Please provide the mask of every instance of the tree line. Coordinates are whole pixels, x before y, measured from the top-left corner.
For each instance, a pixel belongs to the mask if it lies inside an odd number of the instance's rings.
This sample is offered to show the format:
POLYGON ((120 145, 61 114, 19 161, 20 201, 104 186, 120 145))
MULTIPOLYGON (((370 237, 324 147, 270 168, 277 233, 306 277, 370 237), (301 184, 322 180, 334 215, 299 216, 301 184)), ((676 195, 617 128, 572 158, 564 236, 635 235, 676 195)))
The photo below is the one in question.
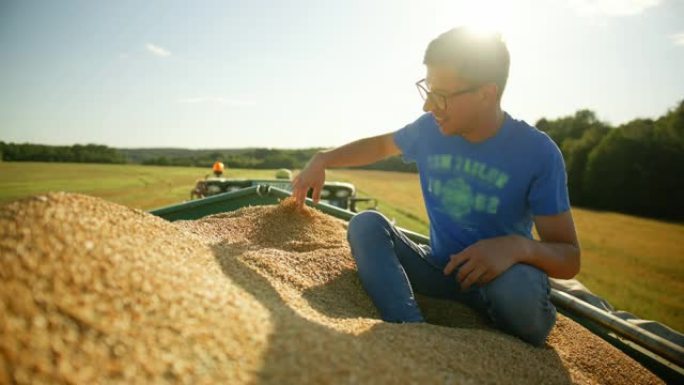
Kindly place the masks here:
POLYGON ((122 153, 115 149, 103 145, 91 144, 82 145, 78 144, 70 146, 54 146, 25 143, 18 144, 12 143, 7 143, 0 141, 0 158, 5 161, 25 161, 48 162, 100 163, 126 163, 127 159, 122 153))
POLYGON ((598 120, 593 111, 582 110, 570 116, 553 120, 540 119, 535 126, 546 133, 559 145, 565 159, 570 197, 573 205, 628 213, 665 219, 684 220, 684 205, 678 201, 684 196, 684 100, 679 105, 657 119, 636 119, 615 128, 598 120))
MULTIPOLYGON (((570 116, 549 120, 542 117, 535 126, 545 132, 557 143, 565 159, 571 203, 576 206, 617 211, 665 219, 684 220, 684 205, 678 203, 678 198, 684 196, 684 100, 658 119, 636 119, 616 128, 599 120, 593 111, 581 110, 570 116)), ((63 146, 5 143, 0 141, 0 158, 6 161, 78 162, 99 163, 128 163, 152 165, 201 167, 208 168, 217 160, 222 160, 228 168, 274 169, 278 168, 301 169, 320 148, 302 149, 267 149, 263 148, 194 150, 184 149, 117 149, 95 144, 63 146)), ((371 165, 357 168, 409 172, 418 172, 415 163, 404 163, 400 157, 392 157, 371 165)))
MULTIPOLYGON (((0 141, 0 159, 8 161, 65 162, 88 163, 127 163, 149 165, 195 167, 210 168, 216 160, 220 160, 230 168, 273 169, 281 168, 296 169, 302 169, 311 157, 323 148, 297 149, 271 149, 265 148, 196 150, 168 148, 132 149, 117 149, 101 145, 94 144, 65 146, 54 146, 25 143, 7 143, 0 141)), ((406 164, 398 157, 394 157, 361 168, 392 171, 417 172, 416 164, 406 164)))
POLYGON ((319 149, 303 149, 299 150, 279 149, 255 148, 256 149, 234 150, 224 150, 202 151, 200 150, 193 154, 189 154, 185 156, 173 157, 163 154, 156 157, 141 159, 140 164, 157 165, 185 166, 196 167, 211 167, 216 160, 220 160, 229 168, 269 169, 282 168, 295 169, 302 168, 306 163, 319 149))

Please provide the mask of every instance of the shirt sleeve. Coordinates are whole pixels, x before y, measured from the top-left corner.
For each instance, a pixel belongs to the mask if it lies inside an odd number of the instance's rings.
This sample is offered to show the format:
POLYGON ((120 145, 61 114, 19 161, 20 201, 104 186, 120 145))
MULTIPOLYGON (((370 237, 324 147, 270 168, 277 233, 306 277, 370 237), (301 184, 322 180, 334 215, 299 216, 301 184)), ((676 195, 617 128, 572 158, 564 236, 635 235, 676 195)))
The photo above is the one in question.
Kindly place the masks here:
POLYGON ((420 139, 421 131, 424 131, 424 126, 427 120, 431 118, 431 114, 424 114, 415 121, 396 131, 393 136, 395 143, 402 153, 402 157, 405 163, 415 162, 420 157, 421 141, 420 139))
POLYGON ((562 213, 570 209, 570 205, 567 184, 567 175, 564 162, 561 151, 557 146, 548 136, 544 135, 545 137, 543 156, 540 160, 540 168, 532 181, 531 187, 528 196, 528 203, 532 211, 533 215, 553 215, 562 213))

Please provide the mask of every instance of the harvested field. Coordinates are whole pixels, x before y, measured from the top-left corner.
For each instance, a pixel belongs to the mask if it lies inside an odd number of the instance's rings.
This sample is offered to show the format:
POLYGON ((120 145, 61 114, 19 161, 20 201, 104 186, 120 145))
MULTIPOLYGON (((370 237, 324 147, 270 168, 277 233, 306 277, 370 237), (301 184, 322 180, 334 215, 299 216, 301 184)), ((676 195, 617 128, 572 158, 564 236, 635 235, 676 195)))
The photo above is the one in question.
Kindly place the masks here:
POLYGON ((353 260, 347 247, 344 223, 315 211, 295 212, 290 201, 277 206, 251 207, 198 220, 170 223, 145 213, 94 198, 72 194, 51 194, 11 203, 0 208, 0 383, 274 383, 319 384, 329 383, 562 384, 648 384, 660 381, 625 355, 562 315, 544 348, 535 348, 492 328, 482 317, 458 303, 420 298, 421 305, 430 324, 390 324, 381 321, 355 275, 353 260))

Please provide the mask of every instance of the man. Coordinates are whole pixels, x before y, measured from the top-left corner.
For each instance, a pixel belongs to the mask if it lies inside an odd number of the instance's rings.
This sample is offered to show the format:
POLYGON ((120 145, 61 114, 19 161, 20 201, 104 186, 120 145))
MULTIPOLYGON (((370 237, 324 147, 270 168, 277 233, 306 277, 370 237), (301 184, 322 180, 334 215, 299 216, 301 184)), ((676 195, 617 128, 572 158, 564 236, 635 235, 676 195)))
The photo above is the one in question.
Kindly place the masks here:
POLYGON ((316 154, 293 182, 293 193, 299 206, 303 205, 308 190, 312 187, 314 201, 318 202, 327 167, 357 166, 368 164, 398 154, 417 163, 423 194, 430 223, 430 246, 415 244, 402 234, 381 214, 371 211, 359 213, 349 222, 348 237, 362 283, 384 320, 390 322, 424 322, 413 293, 464 302, 489 317, 497 327, 536 346, 543 345, 556 320, 556 309, 550 301, 548 276, 566 279, 576 276, 580 267, 580 250, 570 209, 563 158, 558 148, 546 134, 512 117, 502 110, 500 103, 508 76, 509 53, 499 34, 478 34, 466 28, 456 28, 441 35, 429 44, 424 57, 428 76, 416 84, 424 100, 424 115, 398 131, 353 142, 335 149, 316 154), (533 240, 531 228, 534 223, 541 240, 533 240))
POLYGON ((212 169, 214 176, 218 178, 222 176, 224 171, 224 164, 220 161, 218 160, 213 164, 212 169))

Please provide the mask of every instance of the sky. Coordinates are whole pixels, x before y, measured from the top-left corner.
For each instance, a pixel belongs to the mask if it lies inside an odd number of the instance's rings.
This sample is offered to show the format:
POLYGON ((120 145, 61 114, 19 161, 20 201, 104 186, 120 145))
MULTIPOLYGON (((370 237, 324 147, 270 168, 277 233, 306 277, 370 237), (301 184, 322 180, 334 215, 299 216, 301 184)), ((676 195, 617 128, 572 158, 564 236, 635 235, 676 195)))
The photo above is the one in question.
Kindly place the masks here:
POLYGON ((551 119, 571 115, 580 109, 593 109, 600 119, 616 126, 636 118, 657 118, 684 99, 684 0, 566 0, 474 1, 422 0, 198 1, 68 1, 0 0, 0 141, 60 145, 95 143, 121 148, 166 147, 199 148, 232 148, 255 147, 284 148, 333 147, 361 138, 392 132, 412 122, 422 113, 422 102, 414 84, 426 75, 422 59, 427 44, 441 33, 464 24, 500 30, 511 53, 510 75, 501 106, 514 117, 533 124, 542 117, 551 119))

